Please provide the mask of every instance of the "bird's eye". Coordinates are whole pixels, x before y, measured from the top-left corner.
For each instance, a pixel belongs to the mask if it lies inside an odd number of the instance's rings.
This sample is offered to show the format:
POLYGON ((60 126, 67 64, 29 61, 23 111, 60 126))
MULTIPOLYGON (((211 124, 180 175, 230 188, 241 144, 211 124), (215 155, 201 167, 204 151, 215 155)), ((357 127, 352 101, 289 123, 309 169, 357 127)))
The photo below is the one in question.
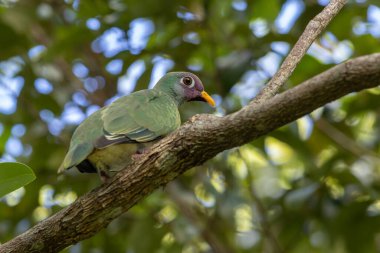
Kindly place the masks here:
POLYGON ((184 77, 181 79, 181 81, 182 83, 187 86, 191 88, 193 87, 195 83, 193 78, 192 78, 188 76, 184 77))

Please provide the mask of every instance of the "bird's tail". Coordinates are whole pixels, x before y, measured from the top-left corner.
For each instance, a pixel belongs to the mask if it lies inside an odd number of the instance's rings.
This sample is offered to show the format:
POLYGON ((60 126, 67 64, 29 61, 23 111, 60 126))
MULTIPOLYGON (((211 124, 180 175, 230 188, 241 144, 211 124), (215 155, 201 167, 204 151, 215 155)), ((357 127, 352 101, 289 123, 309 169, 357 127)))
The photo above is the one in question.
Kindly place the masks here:
POLYGON ((62 174, 66 169, 64 167, 64 162, 62 162, 62 163, 59 167, 57 173, 58 174, 62 174))

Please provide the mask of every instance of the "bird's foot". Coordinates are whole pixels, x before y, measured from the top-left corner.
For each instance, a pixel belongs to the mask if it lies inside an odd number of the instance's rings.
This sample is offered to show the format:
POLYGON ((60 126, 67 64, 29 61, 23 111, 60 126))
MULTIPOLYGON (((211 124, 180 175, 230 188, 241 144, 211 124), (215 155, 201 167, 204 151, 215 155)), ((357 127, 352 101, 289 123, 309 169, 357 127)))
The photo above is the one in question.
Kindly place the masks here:
POLYGON ((103 184, 109 182, 110 178, 111 178, 110 175, 109 175, 104 171, 100 170, 99 173, 100 180, 101 180, 103 184))
POLYGON ((136 161, 140 160, 142 156, 148 153, 149 153, 149 149, 141 149, 137 150, 135 154, 132 155, 132 159, 135 161, 136 161))

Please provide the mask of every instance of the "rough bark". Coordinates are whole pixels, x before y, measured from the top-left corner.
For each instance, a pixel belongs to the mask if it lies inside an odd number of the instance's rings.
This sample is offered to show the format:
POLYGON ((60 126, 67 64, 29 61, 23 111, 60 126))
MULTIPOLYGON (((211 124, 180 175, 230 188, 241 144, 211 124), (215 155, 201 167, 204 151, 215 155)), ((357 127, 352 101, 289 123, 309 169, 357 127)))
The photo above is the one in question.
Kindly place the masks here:
POLYGON ((0 246, 0 253, 21 252, 57 252, 62 249, 92 236, 157 188, 166 184, 187 170, 204 162, 224 150, 239 146, 258 138, 277 128, 287 124, 318 108, 347 94, 380 85, 380 53, 357 58, 336 66, 291 89, 257 105, 252 104, 235 113, 222 117, 218 117, 211 115, 197 115, 172 134, 168 136, 152 147, 149 153, 141 157, 141 159, 116 175, 110 182, 99 187, 79 198, 71 205, 48 218, 12 240, 0 246))

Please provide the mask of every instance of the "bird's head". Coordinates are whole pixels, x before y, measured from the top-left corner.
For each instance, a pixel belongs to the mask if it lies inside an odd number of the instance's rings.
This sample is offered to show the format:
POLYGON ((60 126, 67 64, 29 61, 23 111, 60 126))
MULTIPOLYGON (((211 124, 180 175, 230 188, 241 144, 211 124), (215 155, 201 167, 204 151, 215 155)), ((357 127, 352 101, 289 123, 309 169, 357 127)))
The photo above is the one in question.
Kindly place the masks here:
POLYGON ((206 102, 210 105, 214 107, 215 103, 211 96, 205 91, 204 92, 204 87, 200 79, 196 75, 189 72, 169 72, 159 80, 155 88, 163 90, 167 92, 178 101, 179 105, 180 104, 185 101, 201 101, 206 102))

